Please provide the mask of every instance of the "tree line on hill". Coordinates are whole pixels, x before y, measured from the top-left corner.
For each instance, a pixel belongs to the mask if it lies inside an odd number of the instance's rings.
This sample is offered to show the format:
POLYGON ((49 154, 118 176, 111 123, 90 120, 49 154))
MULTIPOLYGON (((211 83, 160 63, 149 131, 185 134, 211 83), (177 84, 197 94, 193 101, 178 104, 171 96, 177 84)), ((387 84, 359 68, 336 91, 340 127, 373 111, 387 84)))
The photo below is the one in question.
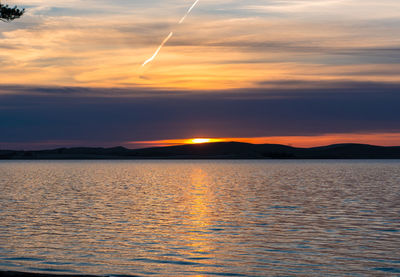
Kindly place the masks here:
POLYGON ((125 159, 400 159, 400 146, 394 147, 387 147, 358 144, 339 144, 326 146, 307 148, 297 148, 283 145, 269 144, 254 144, 234 142, 219 142, 213 143, 173 146, 141 149, 128 149, 123 147, 103 148, 79 147, 81 148, 61 148, 50 150, 26 151, 0 150, 0 160, 13 159, 20 159, 24 160, 35 159, 125 159))

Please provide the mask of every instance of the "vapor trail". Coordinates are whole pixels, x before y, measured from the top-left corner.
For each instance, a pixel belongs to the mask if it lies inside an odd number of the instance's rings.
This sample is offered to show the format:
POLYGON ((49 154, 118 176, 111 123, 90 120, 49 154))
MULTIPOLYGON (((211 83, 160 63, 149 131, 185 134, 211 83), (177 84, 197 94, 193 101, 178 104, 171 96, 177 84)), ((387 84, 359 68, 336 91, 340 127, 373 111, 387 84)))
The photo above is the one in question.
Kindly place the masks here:
POLYGON ((183 22, 190 13, 192 10, 196 5, 199 1, 200 0, 196 0, 192 5, 187 12, 182 18, 179 22, 179 24, 183 23, 183 22))
POLYGON ((161 49, 170 38, 172 37, 173 33, 174 32, 170 32, 169 34, 163 41, 160 45, 155 52, 152 57, 151 57, 142 64, 142 66, 144 66, 148 63, 152 61, 158 54, 161 49))
MULTIPOLYGON (((143 67, 150 62, 154 60, 162 48, 168 41, 172 36, 173 34, 172 30, 169 34, 162 42, 155 52, 152 57, 151 57, 142 64, 142 68, 143 67)), ((181 19, 178 23, 178 24, 182 24, 186 18, 190 13, 192 10, 200 0, 196 0, 181 19)))

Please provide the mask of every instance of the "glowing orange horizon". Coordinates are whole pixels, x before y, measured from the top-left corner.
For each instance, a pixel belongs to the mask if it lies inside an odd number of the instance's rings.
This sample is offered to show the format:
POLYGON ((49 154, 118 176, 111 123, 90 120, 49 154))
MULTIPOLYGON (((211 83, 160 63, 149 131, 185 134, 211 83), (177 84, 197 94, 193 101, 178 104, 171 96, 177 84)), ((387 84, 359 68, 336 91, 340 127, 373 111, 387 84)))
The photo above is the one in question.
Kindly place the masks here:
POLYGON ((196 144, 206 143, 215 142, 213 139, 207 138, 193 138, 195 139, 191 139, 191 143, 196 144))
POLYGON ((228 142, 232 141, 256 144, 279 144, 288 145, 296 147, 313 147, 341 143, 358 143, 385 146, 400 146, 400 133, 375 133, 361 134, 357 133, 351 134, 343 133, 341 134, 330 134, 311 136, 281 136, 259 137, 245 137, 205 138, 197 138, 175 139, 164 140, 142 141, 132 141, 125 143, 129 145, 158 146, 170 146, 188 144, 197 144, 217 142, 228 142))

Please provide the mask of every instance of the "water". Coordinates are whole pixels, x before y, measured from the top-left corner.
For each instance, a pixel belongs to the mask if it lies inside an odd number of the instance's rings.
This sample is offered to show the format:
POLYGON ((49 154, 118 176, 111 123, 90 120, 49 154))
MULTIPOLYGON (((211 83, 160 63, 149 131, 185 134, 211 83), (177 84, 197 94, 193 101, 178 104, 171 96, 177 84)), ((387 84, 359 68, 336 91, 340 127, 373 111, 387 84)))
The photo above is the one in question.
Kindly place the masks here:
POLYGON ((400 161, 30 161, 0 162, 0 270, 70 274, 192 276, 400 276, 400 161))

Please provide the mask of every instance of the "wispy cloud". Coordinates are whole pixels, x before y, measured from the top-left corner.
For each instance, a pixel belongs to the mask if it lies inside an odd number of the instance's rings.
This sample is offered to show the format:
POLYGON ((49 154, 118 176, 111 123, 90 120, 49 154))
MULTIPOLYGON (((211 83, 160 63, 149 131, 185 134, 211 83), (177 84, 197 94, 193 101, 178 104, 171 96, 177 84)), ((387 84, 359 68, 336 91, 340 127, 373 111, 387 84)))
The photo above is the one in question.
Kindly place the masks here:
POLYGON ((7 77, 0 80, 1 84, 49 85, 103 87, 120 87, 133 86, 192 89, 218 88, 223 89, 255 86, 266 79, 273 81, 290 79, 319 80, 336 80, 400 82, 399 62, 400 37, 399 4, 397 0, 383 0, 379 2, 355 0, 344 1, 338 0, 292 0, 202 1, 184 25, 176 25, 177 21, 194 1, 179 0, 127 1, 98 1, 66 0, 54 2, 34 0, 22 0, 14 3, 28 8, 27 15, 12 24, 3 24, 0 33, 0 60, 2 64, 0 74, 7 77), (172 26, 176 27, 174 35, 163 50, 163 54, 146 72, 146 78, 142 78, 138 69, 154 50, 154 46, 159 44, 171 30, 172 26))

